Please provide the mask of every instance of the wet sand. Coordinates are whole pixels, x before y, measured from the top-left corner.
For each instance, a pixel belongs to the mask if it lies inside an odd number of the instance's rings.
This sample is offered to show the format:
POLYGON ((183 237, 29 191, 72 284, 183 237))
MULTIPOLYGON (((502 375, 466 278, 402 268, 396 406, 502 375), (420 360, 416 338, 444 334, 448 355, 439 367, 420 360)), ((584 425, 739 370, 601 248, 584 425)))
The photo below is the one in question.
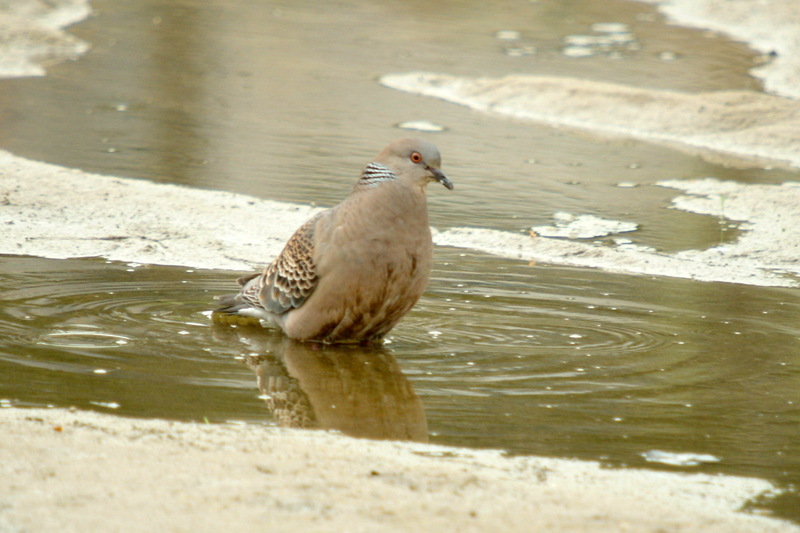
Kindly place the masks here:
POLYGON ((452 228, 436 235, 437 244, 477 250, 505 257, 538 262, 598 268, 611 272, 665 276, 707 281, 727 282, 763 286, 797 287, 800 268, 797 259, 800 255, 800 212, 796 209, 800 202, 800 183, 790 182, 779 185, 747 185, 708 178, 696 180, 671 180, 660 182, 660 186, 685 191, 685 195, 674 198, 671 207, 694 213, 712 215, 722 219, 740 221, 743 234, 734 242, 722 244, 703 250, 685 250, 673 253, 664 253, 649 247, 637 245, 623 240, 612 246, 576 240, 554 239, 482 228, 452 228))
POLYGON ((293 231, 318 210, 310 207, 271 201, 223 191, 211 191, 131 179, 97 175, 24 159, 0 150, 0 174, 2 181, 0 192, 0 225, 5 229, 0 236, 0 253, 32 255, 51 258, 97 257, 128 262, 187 266, 203 268, 248 270, 259 266, 279 252, 293 231), (225 228, 249 228, 248 232, 219 230, 225 228))
POLYGON ((746 91, 720 91, 693 94, 671 91, 647 89, 580 79, 523 75, 515 75, 499 78, 473 78, 436 73, 403 73, 384 75, 380 80, 384 86, 417 94, 434 97, 496 115, 577 129, 607 135, 628 137, 663 143, 717 162, 741 164, 743 158, 755 162, 800 168, 800 102, 781 97, 746 91))
POLYGON ((604 469, 595 463, 531 457, 508 458, 496 451, 477 451, 436 446, 353 439, 327 433, 238 424, 225 425, 127 419, 103 414, 55 409, 1 409, 0 418, 5 437, 0 442, 0 530, 7 531, 290 531, 482 531, 498 528, 508 531, 596 531, 777 532, 800 531, 798 527, 773 519, 736 512, 745 501, 771 488, 766 481, 729 477, 604 469))

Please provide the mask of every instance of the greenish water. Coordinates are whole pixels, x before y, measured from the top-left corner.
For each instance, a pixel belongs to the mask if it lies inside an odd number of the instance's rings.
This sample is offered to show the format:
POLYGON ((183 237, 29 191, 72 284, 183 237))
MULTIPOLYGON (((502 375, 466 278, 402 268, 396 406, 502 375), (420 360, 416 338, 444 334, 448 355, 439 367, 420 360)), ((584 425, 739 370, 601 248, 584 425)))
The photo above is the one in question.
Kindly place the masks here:
MULTIPOLYGON (((349 434, 505 449, 512 453, 595 459, 614 465, 747 475, 766 478, 788 487, 800 485, 800 305, 797 290, 623 275, 505 260, 461 250, 439 249, 430 290, 382 349, 323 349, 295 345, 267 331, 213 327, 203 312, 213 306, 213 296, 233 290, 236 273, 79 260, 0 257, 0 396, 4 404, 74 406, 133 416, 212 421, 234 420, 337 428, 349 434), (645 460, 641 454, 654 450, 712 455, 720 461, 672 468, 645 460)), ((436 227, 477 226, 515 230, 546 222, 559 209, 635 221, 643 227, 632 239, 665 250, 706 247, 723 240, 716 219, 664 209, 675 192, 652 186, 657 180, 708 176, 748 183, 773 183, 800 178, 797 173, 769 169, 723 167, 661 147, 630 141, 609 141, 482 115, 459 107, 382 88, 374 80, 383 73, 419 70, 491 76, 515 72, 565 75, 681 90, 758 89, 747 73, 755 55, 739 44, 663 24, 648 7, 631 2, 370 2, 185 2, 95 2, 96 16, 70 30, 94 46, 83 60, 53 67, 45 79, 0 80, 0 147, 24 156, 97 172, 235 191, 278 200, 331 205, 344 196, 361 167, 391 138, 408 134, 394 124, 425 118, 448 128, 425 136, 438 144, 456 191, 431 190, 431 220, 436 227), (641 49, 581 59, 563 57, 562 37, 585 33, 593 22, 629 23, 641 49), (516 29, 536 54, 509 57, 495 32, 516 29), (629 190, 612 187, 623 180, 642 184, 629 190), (664 50, 679 54, 674 62, 658 59, 664 50)), ((800 520, 800 501, 794 493, 766 503, 776 513, 800 520)))

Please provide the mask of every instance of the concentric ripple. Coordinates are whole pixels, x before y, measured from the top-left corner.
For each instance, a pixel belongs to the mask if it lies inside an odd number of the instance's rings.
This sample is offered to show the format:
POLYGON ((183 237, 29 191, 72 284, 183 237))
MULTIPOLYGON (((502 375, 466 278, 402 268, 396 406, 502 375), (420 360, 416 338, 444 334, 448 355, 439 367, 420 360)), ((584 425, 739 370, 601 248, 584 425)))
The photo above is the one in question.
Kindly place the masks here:
POLYGON ((24 403, 91 406, 119 405, 118 412, 137 415, 176 416, 180 413, 217 412, 220 408, 219 397, 203 394, 211 404, 197 401, 198 390, 219 390, 225 396, 252 388, 252 379, 231 358, 239 349, 214 340, 209 322, 201 313, 213 306, 214 279, 190 269, 129 265, 93 259, 51 261, 32 258, 0 258, 2 263, 0 284, 4 305, 0 311, 0 333, 5 341, 0 347, 0 370, 7 379, 0 381, 0 396, 24 403))
MULTIPOLYGON (((772 291, 772 300, 763 298, 761 290, 663 279, 637 279, 569 268, 535 268, 516 262, 439 250, 436 274, 426 295, 390 334, 386 347, 411 392, 422 400, 432 441, 448 444, 504 448, 513 452, 607 458, 630 464, 644 464, 642 453, 652 449, 711 454, 724 460, 702 468, 724 470, 735 460, 736 473, 758 475, 790 471, 800 460, 795 450, 798 396, 797 389, 800 309, 789 292, 772 291), (737 428, 748 427, 756 419, 765 429, 755 442, 737 428)), ((283 336, 257 328, 243 337, 240 330, 214 327, 203 313, 214 306, 213 296, 235 289, 236 273, 118 264, 95 259, 58 261, 16 257, 0 259, 0 336, 0 398, 4 405, 75 405, 89 409, 109 409, 124 415, 216 420, 269 418, 256 385, 258 376, 239 360, 266 354, 280 361, 283 336)), ((313 350, 288 370, 314 360, 313 350)))
MULTIPOLYGON (((562 321, 534 320, 521 325, 495 325, 482 328, 471 328, 464 324, 457 324, 447 330, 447 335, 474 346, 496 347, 500 346, 517 346, 546 351, 550 353, 565 351, 582 350, 595 354, 608 353, 618 354, 647 351, 670 341, 665 336, 631 325, 608 322, 602 323, 590 323, 573 320, 568 322, 562 321)), ((444 329, 445 324, 441 324, 440 329, 444 329)))
POLYGON ((131 339, 127 336, 99 331, 94 326, 76 325, 68 330, 59 330, 46 333, 41 336, 37 342, 42 345, 65 348, 77 348, 90 349, 95 348, 104 349, 117 347, 127 345, 131 339))

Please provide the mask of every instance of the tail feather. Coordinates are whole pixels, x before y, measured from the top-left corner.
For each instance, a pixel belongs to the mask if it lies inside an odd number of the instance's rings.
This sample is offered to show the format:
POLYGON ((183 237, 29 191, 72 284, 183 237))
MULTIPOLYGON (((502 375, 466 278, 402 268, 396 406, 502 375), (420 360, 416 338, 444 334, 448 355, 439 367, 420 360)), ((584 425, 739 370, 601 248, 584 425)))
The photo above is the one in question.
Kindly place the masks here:
POLYGON ((246 303, 241 300, 239 293, 235 294, 228 294, 215 297, 219 304, 219 306, 213 311, 216 313, 235 314, 239 311, 248 307, 249 307, 246 303))
POLYGON ((260 287, 259 281, 262 275, 260 272, 238 278, 237 282, 242 288, 240 292, 222 295, 214 297, 220 305, 212 313, 212 320, 218 324, 247 326, 260 324, 260 320, 267 317, 262 316, 263 308, 259 305, 258 296, 260 287))
POLYGON ((260 325, 260 320, 255 317, 240 315, 239 311, 246 309, 250 307, 247 303, 242 301, 238 294, 227 294, 215 298, 221 305, 211 313, 212 321, 217 324, 229 326, 255 326, 260 325))

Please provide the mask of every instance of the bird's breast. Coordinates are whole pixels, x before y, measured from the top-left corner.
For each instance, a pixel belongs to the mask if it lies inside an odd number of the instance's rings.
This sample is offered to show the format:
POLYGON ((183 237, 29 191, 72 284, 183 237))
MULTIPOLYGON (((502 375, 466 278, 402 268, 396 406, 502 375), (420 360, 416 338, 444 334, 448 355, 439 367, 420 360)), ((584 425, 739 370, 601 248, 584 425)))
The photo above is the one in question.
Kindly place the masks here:
MULTIPOLYGON (((390 198, 355 196, 333 209, 331 223, 324 226, 324 232, 315 233, 315 261, 318 277, 318 284, 309 299, 287 319, 286 332, 297 338, 316 339, 334 342, 344 339, 367 339, 382 337, 409 311, 425 290, 430 275, 432 259, 432 242, 424 199, 402 194, 389 203, 390 198)), ((373 194, 369 190, 362 195, 373 194)))

